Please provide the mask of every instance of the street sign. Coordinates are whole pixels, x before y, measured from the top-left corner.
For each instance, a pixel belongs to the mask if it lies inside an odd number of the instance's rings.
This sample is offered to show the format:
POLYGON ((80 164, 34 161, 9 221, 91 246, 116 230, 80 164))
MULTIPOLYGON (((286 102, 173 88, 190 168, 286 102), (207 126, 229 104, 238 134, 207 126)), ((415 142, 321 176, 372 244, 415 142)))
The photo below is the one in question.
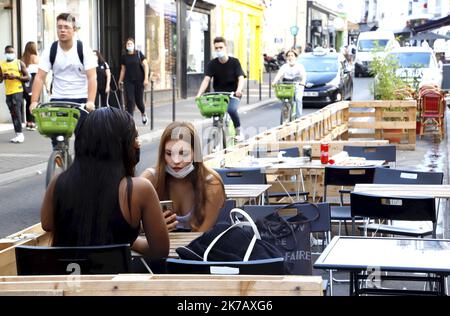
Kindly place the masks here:
POLYGON ((292 26, 290 29, 291 34, 294 36, 296 36, 298 34, 298 30, 299 30, 298 26, 292 26))

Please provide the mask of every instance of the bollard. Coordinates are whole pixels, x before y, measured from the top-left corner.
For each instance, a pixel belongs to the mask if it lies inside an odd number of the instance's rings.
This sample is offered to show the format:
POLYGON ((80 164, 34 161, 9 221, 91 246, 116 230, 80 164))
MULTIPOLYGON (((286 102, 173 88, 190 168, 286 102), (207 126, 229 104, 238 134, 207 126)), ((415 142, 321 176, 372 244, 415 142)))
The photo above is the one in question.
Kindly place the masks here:
POLYGON ((250 85, 249 73, 249 69, 247 69, 247 104, 249 104, 250 93, 249 89, 250 89, 249 85, 250 85))
POLYGON ((260 68, 259 75, 259 101, 263 100, 262 99, 262 71, 260 68))
POLYGON ((271 73, 270 66, 268 71, 269 79, 269 98, 271 98, 271 91, 272 87, 271 82, 271 73))
POLYGON ((150 87, 150 129, 153 130, 154 128, 154 82, 153 80, 149 83, 151 84, 150 87))
POLYGON ((176 95, 175 88, 176 80, 176 76, 173 76, 172 79, 172 91, 172 121, 175 121, 176 119, 175 110, 175 101, 176 95))

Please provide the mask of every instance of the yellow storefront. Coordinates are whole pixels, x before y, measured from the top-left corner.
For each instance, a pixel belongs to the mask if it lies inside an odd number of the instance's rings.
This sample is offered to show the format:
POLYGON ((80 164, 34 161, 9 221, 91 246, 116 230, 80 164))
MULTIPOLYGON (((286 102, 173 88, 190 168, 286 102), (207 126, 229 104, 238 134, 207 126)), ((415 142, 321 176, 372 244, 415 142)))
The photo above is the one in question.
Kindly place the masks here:
POLYGON ((244 72, 250 71, 250 80, 258 80, 262 66, 262 30, 264 6, 260 5, 261 1, 253 0, 228 0, 223 2, 217 7, 216 33, 222 35, 227 39, 228 47, 228 52, 233 56, 239 59, 243 68, 244 72))

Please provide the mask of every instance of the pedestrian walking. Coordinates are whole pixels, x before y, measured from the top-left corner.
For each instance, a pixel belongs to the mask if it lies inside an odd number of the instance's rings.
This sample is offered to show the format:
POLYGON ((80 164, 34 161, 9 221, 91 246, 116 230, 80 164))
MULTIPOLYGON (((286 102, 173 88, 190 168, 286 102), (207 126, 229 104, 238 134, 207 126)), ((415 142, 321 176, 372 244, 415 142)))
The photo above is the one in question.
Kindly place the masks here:
POLYGON ((110 92, 111 74, 110 68, 108 64, 104 59, 103 55, 97 50, 93 50, 97 58, 97 66, 96 70, 97 78, 97 92, 95 102, 95 107, 98 108, 99 106, 103 107, 107 106, 108 97, 110 92))
POLYGON ((24 62, 31 79, 23 84, 24 91, 23 92, 23 97, 25 101, 26 105, 25 110, 26 122, 26 126, 27 130, 36 130, 35 119, 33 115, 30 110, 32 90, 33 81, 38 71, 39 57, 37 51, 37 47, 35 42, 31 41, 26 44, 21 60, 24 62))
POLYGON ((30 77, 28 73, 25 65, 22 61, 17 59, 14 47, 10 45, 7 45, 4 50, 5 56, 5 60, 0 63, 0 83, 5 81, 5 85, 6 103, 9 109, 15 132, 15 136, 10 141, 14 143, 23 143, 25 138, 22 129, 21 110, 23 103, 23 83, 29 81, 30 77))
POLYGON ((88 111, 94 110, 95 106, 95 98, 97 91, 97 85, 96 72, 97 62, 93 51, 81 41, 75 39, 75 34, 77 30, 75 18, 71 13, 61 13, 57 18, 57 29, 58 41, 56 41, 48 48, 44 50, 39 61, 38 71, 33 82, 30 111, 32 111, 37 105, 48 73, 51 69, 53 73, 51 101, 61 101, 85 104, 88 111))
POLYGON ((214 40, 214 47, 216 58, 210 61, 206 67, 205 76, 201 84, 196 97, 200 97, 207 89, 212 78, 213 80, 213 90, 219 92, 233 92, 236 98, 230 98, 227 110, 233 122, 236 132, 236 141, 242 141, 244 138, 241 128, 240 119, 238 113, 238 108, 244 84, 244 73, 238 59, 230 56, 228 56, 226 39, 222 37, 216 37, 214 40))
POLYGON ((121 59, 121 67, 119 79, 119 86, 123 86, 126 98, 126 107, 128 112, 133 116, 135 107, 136 105, 141 113, 142 122, 145 126, 148 120, 145 111, 145 107, 143 98, 144 94, 144 88, 148 85, 149 69, 148 63, 145 55, 141 51, 136 49, 134 38, 128 38, 125 43, 125 52, 121 59))

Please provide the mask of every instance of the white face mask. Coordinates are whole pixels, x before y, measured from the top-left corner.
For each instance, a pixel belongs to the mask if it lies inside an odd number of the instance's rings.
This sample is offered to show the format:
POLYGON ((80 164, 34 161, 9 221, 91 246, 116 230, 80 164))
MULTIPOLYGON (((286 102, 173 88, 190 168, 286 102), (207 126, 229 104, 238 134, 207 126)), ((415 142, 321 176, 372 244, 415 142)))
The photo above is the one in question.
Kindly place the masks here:
POLYGON ((128 50, 126 51, 133 52, 135 47, 133 46, 135 45, 130 45, 129 47, 128 45, 126 49, 128 50))
POLYGON ((192 172, 195 168, 193 165, 193 163, 189 164, 189 165, 182 169, 177 172, 170 167, 171 166, 166 165, 166 172, 170 174, 172 176, 178 179, 182 179, 184 178, 192 172))
POLYGON ((224 59, 226 56, 225 52, 223 51, 219 51, 215 52, 216 57, 220 59, 224 59))
POLYGON ((15 58, 15 53, 5 53, 5 57, 7 61, 13 61, 15 58))

